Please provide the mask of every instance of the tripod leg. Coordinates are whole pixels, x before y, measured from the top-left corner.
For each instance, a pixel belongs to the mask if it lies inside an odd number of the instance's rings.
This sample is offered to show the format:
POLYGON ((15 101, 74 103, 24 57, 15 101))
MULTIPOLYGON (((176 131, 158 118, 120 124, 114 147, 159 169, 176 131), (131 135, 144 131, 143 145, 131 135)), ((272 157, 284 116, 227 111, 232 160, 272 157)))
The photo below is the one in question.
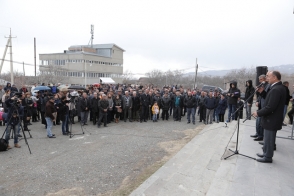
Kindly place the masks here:
POLYGON ((226 159, 235 155, 237 154, 234 153, 224 158, 225 159, 226 159))
POLYGON ((238 153, 240 154, 239 155, 249 158, 254 159, 252 160, 256 160, 257 159, 243 154, 238 153))
POLYGON ((27 140, 24 130, 22 125, 20 124, 21 129, 25 140, 26 145, 27 144, 30 154, 32 154, 30 148, 30 147, 27 140))

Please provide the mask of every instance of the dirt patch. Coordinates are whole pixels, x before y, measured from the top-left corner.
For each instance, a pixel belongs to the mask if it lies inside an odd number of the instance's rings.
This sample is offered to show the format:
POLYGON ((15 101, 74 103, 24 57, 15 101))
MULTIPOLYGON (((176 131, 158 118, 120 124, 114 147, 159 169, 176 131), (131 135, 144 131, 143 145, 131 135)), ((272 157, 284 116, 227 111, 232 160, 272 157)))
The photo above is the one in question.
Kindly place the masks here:
POLYGON ((123 196, 128 195, 134 190, 138 187, 161 167, 178 152, 190 141, 203 129, 205 125, 201 125, 194 129, 190 129, 182 131, 174 131, 177 132, 183 132, 186 136, 179 140, 174 140, 170 141, 162 142, 158 144, 159 147, 164 149, 168 154, 162 158, 162 159, 142 170, 143 171, 132 180, 129 175, 124 179, 119 189, 102 194, 97 195, 100 196, 123 196))

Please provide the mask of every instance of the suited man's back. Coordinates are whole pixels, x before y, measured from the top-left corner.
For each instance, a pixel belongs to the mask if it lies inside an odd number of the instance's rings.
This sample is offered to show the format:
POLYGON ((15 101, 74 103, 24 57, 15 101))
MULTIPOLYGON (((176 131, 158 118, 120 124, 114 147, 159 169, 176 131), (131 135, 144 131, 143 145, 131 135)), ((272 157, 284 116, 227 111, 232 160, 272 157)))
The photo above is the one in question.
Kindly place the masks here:
POLYGON ((286 90, 284 86, 283 86, 281 82, 278 82, 270 88, 267 94, 265 99, 264 108, 258 111, 258 115, 263 117, 262 118, 261 123, 264 129, 271 130, 278 130, 282 129, 283 117, 284 107, 286 99, 286 90))

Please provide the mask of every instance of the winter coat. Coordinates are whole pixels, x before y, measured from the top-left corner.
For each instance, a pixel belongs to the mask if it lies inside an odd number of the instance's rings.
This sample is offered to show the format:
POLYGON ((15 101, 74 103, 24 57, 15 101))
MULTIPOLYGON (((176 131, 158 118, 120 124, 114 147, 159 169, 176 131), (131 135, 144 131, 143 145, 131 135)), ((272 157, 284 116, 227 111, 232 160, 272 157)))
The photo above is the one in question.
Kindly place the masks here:
POLYGON ((161 106, 163 110, 168 110, 170 108, 171 104, 171 100, 169 96, 167 97, 163 96, 161 100, 161 106))
POLYGON ((136 97, 132 97, 133 107, 132 106, 133 111, 138 111, 140 108, 140 99, 137 95, 136 97))
MULTIPOLYGON (((8 121, 11 117, 13 113, 16 110, 13 105, 14 103, 14 101, 10 98, 8 98, 5 102, 5 104, 7 108, 7 112, 6 121, 8 121)), ((21 106, 17 108, 18 110, 19 118, 20 116, 21 120, 24 114, 24 108, 25 107, 21 106)))
POLYGON ((58 105, 59 109, 60 119, 61 121, 65 121, 65 116, 69 114, 69 108, 66 104, 65 102, 61 101, 58 105))
POLYGON ((286 97, 286 90, 284 86, 283 86, 281 82, 278 82, 270 88, 266 95, 265 101, 265 105, 262 109, 257 111, 257 115, 262 118, 261 119, 261 124, 264 129, 275 131, 282 129, 282 124, 284 119, 283 116, 286 97))
POLYGON ((147 107, 149 107, 150 103, 150 96, 145 94, 145 93, 140 96, 141 100, 140 99, 142 106, 147 107))
POLYGON ((159 113, 159 108, 157 104, 157 106, 153 105, 152 108, 152 114, 157 114, 159 113), (156 112, 157 109, 157 113, 156 112))
POLYGON ((155 102, 157 102, 159 108, 161 108, 161 97, 159 96, 153 96, 153 101, 152 99, 151 105, 154 105, 155 102))
POLYGON ((188 108, 195 108, 196 106, 196 98, 193 96, 186 96, 184 100, 184 105, 188 108))
POLYGON ((178 96, 174 96, 174 98, 172 104, 173 107, 176 107, 175 102, 176 104, 176 99, 179 98, 180 98, 179 102, 179 106, 177 107, 183 107, 184 103, 184 98, 180 95, 178 96))
POLYGON ((239 89, 237 87, 237 82, 234 81, 230 83, 230 88, 228 92, 228 94, 231 94, 228 97, 228 103, 232 105, 237 105, 237 101, 240 96, 240 94, 241 94, 239 89), (232 85, 233 83, 235 87, 233 89, 232 85))
POLYGON ((206 108, 212 110, 210 109, 215 109, 216 108, 218 104, 216 99, 213 97, 208 97, 204 100, 204 104, 206 108))
POLYGON ((108 109, 109 105, 109 103, 107 99, 106 100, 103 99, 99 100, 98 104, 99 110, 102 114, 103 113, 108 112, 103 110, 105 109, 108 109))
POLYGON ((123 107, 121 108, 126 109, 124 108, 129 107, 132 108, 133 103, 132 102, 132 97, 130 96, 126 97, 128 96, 123 96, 122 101, 122 105, 123 107), (128 107, 127 105, 127 100, 128 102, 128 107))
POLYGON ((80 106, 81 112, 89 111, 90 105, 90 100, 88 98, 84 98, 82 97, 79 102, 80 102, 80 106), (86 109, 87 107, 87 111, 86 109))
POLYGON ((6 87, 4 87, 4 91, 9 90, 11 90, 11 83, 7 83, 6 87))
POLYGON ((205 96, 199 96, 199 100, 198 105, 200 106, 204 106, 204 102, 206 98, 205 96))
MULTIPOLYGON (((246 87, 245 96, 245 100, 247 100, 255 91, 254 87, 252 85, 252 80, 248 80, 247 82, 246 80, 246 87), (248 81, 249 85, 247 87, 247 83, 248 81)), ((254 103, 253 102, 253 95, 248 101, 247 103, 250 104, 254 103)))
POLYGON ((216 109, 216 114, 225 114, 227 107, 227 99, 219 99, 218 105, 216 109))
POLYGON ((57 112, 56 111, 55 106, 54 108, 54 103, 53 103, 49 101, 46 103, 45 113, 45 117, 48 117, 52 119, 53 121, 54 118, 53 113, 57 112))
POLYGON ((96 98, 92 98, 90 101, 90 106, 92 111, 94 112, 98 112, 99 111, 98 104, 99 100, 100 100, 98 96, 96 100, 96 98))
POLYGON ((286 86, 284 86, 286 90, 286 98, 285 105, 287 105, 288 107, 290 99, 292 98, 290 94, 289 88, 286 86))

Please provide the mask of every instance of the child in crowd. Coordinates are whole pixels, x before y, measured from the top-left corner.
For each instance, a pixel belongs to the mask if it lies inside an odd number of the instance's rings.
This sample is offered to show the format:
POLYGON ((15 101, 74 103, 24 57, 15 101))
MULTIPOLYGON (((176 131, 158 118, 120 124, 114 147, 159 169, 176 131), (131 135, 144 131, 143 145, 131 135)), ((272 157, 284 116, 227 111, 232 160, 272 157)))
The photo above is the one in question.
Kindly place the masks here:
POLYGON ((153 122, 157 122, 157 116, 159 112, 159 108, 157 102, 154 102, 154 105, 152 107, 153 121, 153 122))

